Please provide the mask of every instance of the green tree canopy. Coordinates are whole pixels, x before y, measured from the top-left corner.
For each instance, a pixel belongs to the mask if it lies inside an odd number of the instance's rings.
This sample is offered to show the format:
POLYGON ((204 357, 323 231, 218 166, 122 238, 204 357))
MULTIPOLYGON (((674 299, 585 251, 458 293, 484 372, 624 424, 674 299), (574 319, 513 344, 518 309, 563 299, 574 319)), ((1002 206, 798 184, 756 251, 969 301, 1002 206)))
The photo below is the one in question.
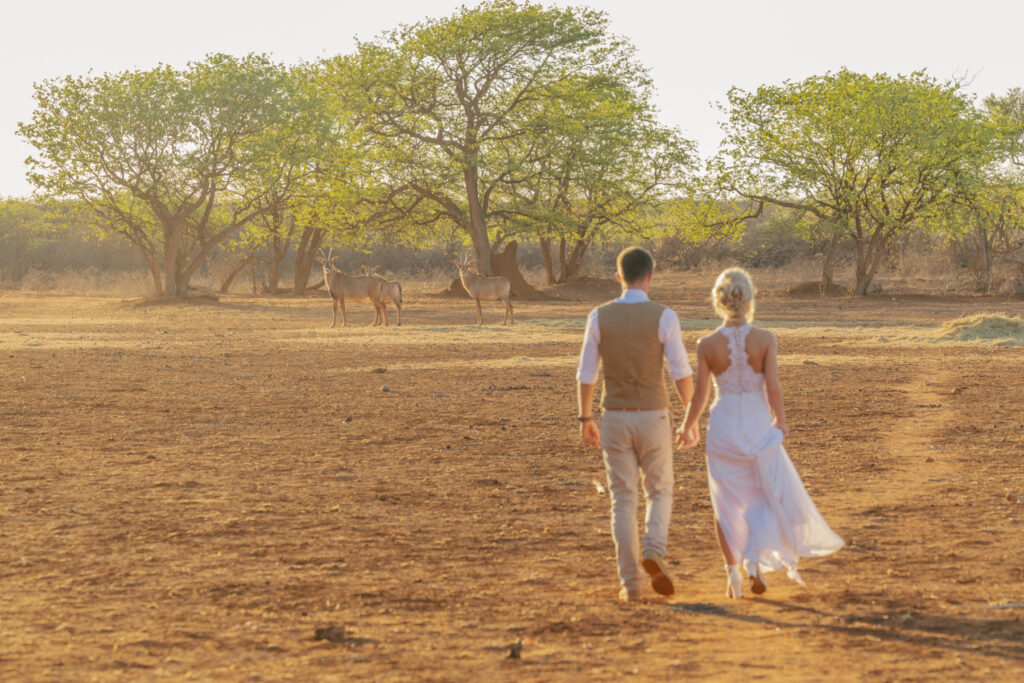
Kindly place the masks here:
POLYGON ((1024 88, 1013 88, 1004 95, 991 95, 984 100, 984 107, 996 123, 1002 127, 1005 145, 1004 150, 1007 160, 1020 171, 1024 171, 1024 88))
POLYGON ((492 214, 499 196, 534 172, 543 120, 536 115, 546 101, 559 96, 559 85, 586 74, 626 74, 637 69, 629 46, 609 34, 605 15, 586 8, 551 8, 533 4, 494 0, 441 19, 430 19, 386 32, 373 42, 360 43, 354 56, 336 59, 332 65, 338 87, 359 126, 372 137, 390 186, 434 206, 434 211, 464 230, 474 246, 480 271, 490 275, 492 214))
POLYGON ((894 238, 974 184, 995 153, 996 128, 988 122, 957 83, 937 81, 921 72, 900 76, 857 74, 846 69, 776 86, 763 86, 752 92, 735 88, 729 91, 723 150, 713 165, 724 186, 741 197, 806 211, 831 228, 849 236, 856 250, 856 294, 865 294, 894 238))
POLYGON ((695 145, 674 130, 659 124, 651 100, 651 86, 642 70, 622 73, 585 75, 565 79, 551 89, 554 96, 538 104, 536 134, 527 142, 534 147, 532 169, 499 195, 493 212, 505 230, 538 236, 550 284, 578 277, 588 247, 613 235, 631 234, 641 238, 652 237, 657 225, 652 219, 653 208, 688 189, 696 166, 695 145), (558 267, 556 272, 552 243, 558 243, 558 267))
POLYGON ((36 108, 30 121, 19 125, 19 133, 38 150, 28 161, 30 181, 43 193, 60 198, 74 198, 83 202, 141 249, 155 275, 162 264, 163 282, 155 281, 156 288, 169 296, 180 295, 210 252, 265 209, 266 184, 255 180, 264 173, 271 133, 284 112, 285 70, 262 56, 235 57, 214 54, 179 71, 168 66, 96 76, 66 77, 44 81, 35 88, 36 108))

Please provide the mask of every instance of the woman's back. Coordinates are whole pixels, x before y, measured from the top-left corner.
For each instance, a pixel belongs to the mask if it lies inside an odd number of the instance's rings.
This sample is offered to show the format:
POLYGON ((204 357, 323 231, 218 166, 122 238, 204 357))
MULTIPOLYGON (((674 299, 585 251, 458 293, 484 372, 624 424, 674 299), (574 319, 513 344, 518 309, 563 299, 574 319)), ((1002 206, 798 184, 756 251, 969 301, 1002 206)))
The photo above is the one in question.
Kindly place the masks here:
POLYGON ((715 377, 715 381, 719 394, 763 392, 765 372, 773 359, 772 351, 775 347, 774 336, 771 332, 746 324, 742 325, 723 325, 710 335, 700 341, 699 350, 704 356, 709 368, 715 377))

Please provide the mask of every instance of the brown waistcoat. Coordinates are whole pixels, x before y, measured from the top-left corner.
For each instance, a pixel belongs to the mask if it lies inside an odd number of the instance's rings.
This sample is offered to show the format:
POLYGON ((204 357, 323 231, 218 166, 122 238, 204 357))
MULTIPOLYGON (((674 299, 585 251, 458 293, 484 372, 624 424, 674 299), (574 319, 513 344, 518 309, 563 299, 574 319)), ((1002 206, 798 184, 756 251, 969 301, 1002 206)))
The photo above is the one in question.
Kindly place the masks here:
POLYGON ((604 374, 602 408, 606 410, 653 410, 666 408, 670 405, 663 374, 663 345, 659 338, 659 322, 665 306, 652 302, 626 303, 613 301, 598 307, 599 351, 604 374))

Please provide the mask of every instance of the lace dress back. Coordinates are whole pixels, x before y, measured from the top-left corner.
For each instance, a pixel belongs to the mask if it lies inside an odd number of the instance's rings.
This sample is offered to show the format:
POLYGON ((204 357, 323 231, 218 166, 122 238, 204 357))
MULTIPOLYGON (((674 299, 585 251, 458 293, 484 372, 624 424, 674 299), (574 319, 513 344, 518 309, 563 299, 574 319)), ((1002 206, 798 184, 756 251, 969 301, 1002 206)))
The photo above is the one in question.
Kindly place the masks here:
POLYGON ((750 323, 738 327, 722 326, 718 329, 727 339, 730 352, 730 365, 725 371, 715 377, 715 384, 719 394, 762 393, 764 384, 764 374, 755 372, 749 363, 749 359, 745 346, 747 337, 751 329, 750 323))

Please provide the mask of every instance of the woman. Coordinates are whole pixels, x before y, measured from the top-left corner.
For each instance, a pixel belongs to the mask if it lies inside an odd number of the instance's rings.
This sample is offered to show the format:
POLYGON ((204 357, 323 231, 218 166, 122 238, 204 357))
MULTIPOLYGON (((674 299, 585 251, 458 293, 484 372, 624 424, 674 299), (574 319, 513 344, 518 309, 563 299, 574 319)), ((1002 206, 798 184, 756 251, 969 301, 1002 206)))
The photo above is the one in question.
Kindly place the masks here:
POLYGON ((712 290, 714 308, 724 324, 697 343, 698 368, 695 392, 676 440, 686 449, 698 442, 698 420, 707 403, 712 374, 718 393, 710 411, 706 437, 706 451, 710 491, 715 516, 718 541, 726 563, 727 597, 742 598, 741 560, 745 566, 753 594, 763 594, 766 589, 763 572, 786 569, 791 579, 802 583, 797 570, 798 558, 823 556, 842 548, 844 541, 830 529, 810 499, 781 442, 788 433, 778 373, 776 340, 772 332, 750 325, 754 312, 754 289, 748 273, 738 267, 722 271, 712 290))

